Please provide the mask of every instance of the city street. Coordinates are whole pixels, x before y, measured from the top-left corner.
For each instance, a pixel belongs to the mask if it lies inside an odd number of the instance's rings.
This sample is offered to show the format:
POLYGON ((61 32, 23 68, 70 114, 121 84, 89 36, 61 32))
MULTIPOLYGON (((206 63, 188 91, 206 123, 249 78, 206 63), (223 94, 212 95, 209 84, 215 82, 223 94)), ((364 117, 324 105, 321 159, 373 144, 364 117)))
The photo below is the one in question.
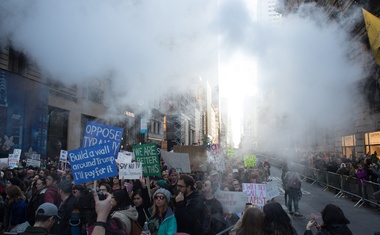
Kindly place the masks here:
MULTIPOLYGON (((354 207, 355 203, 349 199, 341 198, 336 198, 334 192, 324 191, 324 188, 315 184, 311 185, 310 183, 302 183, 302 189, 303 195, 299 204, 300 212, 304 217, 296 217, 292 216, 292 222, 298 233, 300 235, 304 233, 307 222, 313 218, 314 218, 320 223, 322 223, 322 219, 320 213, 326 204, 330 203, 339 206, 343 211, 345 215, 351 222, 348 226, 355 235, 373 235, 375 231, 380 231, 380 210, 377 210, 363 206, 359 208, 358 207, 354 207)), ((279 184, 280 196, 276 196, 275 200, 282 204, 285 210, 288 211, 284 204, 284 194, 281 185, 281 170, 275 167, 271 167, 271 178, 279 184)), ((313 234, 316 234, 316 229, 313 227, 313 234)))

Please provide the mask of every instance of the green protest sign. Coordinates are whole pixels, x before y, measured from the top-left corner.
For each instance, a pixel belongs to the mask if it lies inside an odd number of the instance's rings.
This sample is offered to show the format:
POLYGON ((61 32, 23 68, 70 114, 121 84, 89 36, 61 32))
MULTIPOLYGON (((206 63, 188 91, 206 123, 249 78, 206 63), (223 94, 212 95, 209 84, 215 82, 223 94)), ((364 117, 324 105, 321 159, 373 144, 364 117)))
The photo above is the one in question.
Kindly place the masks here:
POLYGON ((151 143, 151 144, 138 145, 133 147, 133 151, 136 161, 142 163, 142 166, 143 176, 159 176, 161 175, 159 158, 158 159, 158 154, 157 147, 155 143, 151 143))
POLYGON ((254 155, 245 155, 244 158, 244 166, 247 167, 252 167, 256 166, 256 156, 254 155))

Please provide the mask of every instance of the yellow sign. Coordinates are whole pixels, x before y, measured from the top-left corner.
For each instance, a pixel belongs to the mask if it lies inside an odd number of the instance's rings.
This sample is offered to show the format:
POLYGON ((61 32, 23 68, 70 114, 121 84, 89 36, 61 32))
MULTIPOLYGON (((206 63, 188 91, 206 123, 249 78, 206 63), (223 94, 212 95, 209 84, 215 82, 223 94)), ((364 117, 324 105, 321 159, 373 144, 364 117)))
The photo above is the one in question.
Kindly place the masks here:
POLYGON ((256 166, 256 156, 254 155, 245 155, 244 158, 244 167, 252 167, 256 166))
POLYGON ((362 9, 365 21, 365 23, 369 40, 372 51, 374 55, 375 60, 378 65, 380 65, 380 18, 377 17, 364 9, 362 9))

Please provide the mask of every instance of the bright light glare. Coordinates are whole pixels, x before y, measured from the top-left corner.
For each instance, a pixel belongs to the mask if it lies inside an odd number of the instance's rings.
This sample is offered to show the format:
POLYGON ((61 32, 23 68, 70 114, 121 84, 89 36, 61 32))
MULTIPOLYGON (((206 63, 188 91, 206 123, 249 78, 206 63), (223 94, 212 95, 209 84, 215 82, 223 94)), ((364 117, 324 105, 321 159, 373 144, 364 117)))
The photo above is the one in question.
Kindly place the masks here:
POLYGON ((234 147, 238 147, 242 133, 242 123, 244 108, 248 108, 243 106, 245 97, 249 96, 253 96, 257 94, 257 88, 256 84, 257 76, 257 65, 255 60, 240 52, 237 52, 233 55, 229 56, 229 60, 220 59, 219 76, 220 79, 221 97, 226 97, 228 101, 228 115, 231 122, 232 139, 234 147))

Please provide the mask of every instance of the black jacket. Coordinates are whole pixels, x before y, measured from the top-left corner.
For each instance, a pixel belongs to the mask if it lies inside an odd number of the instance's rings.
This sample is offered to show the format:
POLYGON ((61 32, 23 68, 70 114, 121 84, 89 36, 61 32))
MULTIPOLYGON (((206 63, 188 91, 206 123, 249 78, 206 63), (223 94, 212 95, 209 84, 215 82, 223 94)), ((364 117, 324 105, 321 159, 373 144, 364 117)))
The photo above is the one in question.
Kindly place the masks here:
POLYGON ((177 231, 180 232, 188 233, 191 235, 198 235, 202 234, 202 225, 200 216, 205 208, 204 197, 196 191, 193 191, 189 196, 184 198, 184 201, 178 202, 176 204, 175 216, 177 221, 177 231))

